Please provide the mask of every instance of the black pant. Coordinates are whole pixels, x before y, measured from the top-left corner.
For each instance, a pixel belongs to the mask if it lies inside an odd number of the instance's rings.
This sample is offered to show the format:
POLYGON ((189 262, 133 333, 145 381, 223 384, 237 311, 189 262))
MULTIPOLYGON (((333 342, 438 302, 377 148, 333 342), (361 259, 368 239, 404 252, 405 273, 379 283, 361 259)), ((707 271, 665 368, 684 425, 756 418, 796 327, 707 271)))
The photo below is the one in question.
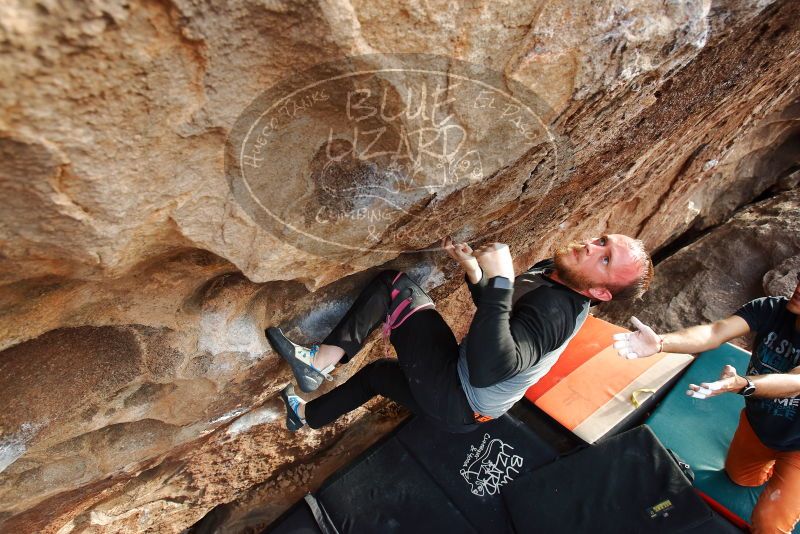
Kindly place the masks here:
MULTIPOLYGON (((440 428, 453 432, 466 432, 478 427, 457 375, 458 343, 450 328, 436 310, 426 309, 412 314, 402 325, 391 332, 390 340, 398 355, 397 359, 384 358, 366 365, 346 382, 328 393, 308 402, 305 409, 306 421, 311 428, 319 428, 334 421, 342 415, 362 405, 378 394, 387 397, 404 406, 413 412, 429 418, 440 428)), ((345 363, 360 350, 366 337, 385 320, 390 302, 391 281, 398 271, 382 271, 366 287, 342 319, 322 343, 343 348, 346 352, 341 362, 345 363)))

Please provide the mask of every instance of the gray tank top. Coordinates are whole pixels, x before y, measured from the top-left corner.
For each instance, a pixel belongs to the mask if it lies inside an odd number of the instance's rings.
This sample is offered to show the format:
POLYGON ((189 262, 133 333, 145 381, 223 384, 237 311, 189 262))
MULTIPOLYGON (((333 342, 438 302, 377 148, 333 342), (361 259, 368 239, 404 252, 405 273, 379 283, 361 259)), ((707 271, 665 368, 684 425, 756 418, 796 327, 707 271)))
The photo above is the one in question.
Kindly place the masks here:
MULTIPOLYGON (((581 327, 588 315, 589 306, 585 306, 576 319, 576 325, 571 335, 557 348, 541 356, 537 363, 529 368, 501 382, 485 388, 477 388, 470 385, 469 372, 466 354, 467 337, 466 335, 459 346, 459 356, 457 368, 462 388, 473 411, 480 414, 494 418, 501 416, 523 397, 527 389, 534 384, 551 369, 570 341, 581 327)), ((514 292, 512 298, 512 309, 516 302, 526 294, 544 285, 554 287, 555 283, 543 275, 545 271, 551 264, 539 264, 516 277, 514 283, 514 292)))

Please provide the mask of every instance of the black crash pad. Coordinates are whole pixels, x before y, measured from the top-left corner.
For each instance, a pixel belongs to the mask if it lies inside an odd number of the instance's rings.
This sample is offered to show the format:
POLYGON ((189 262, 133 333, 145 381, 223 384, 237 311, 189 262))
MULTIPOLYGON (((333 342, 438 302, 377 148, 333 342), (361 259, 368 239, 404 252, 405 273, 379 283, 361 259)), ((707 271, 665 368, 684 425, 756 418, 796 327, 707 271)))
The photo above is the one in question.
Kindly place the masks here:
POLYGON ((497 419, 481 425, 478 430, 467 434, 451 434, 438 431, 421 418, 415 419, 401 429, 397 435, 398 439, 423 468, 432 477, 462 514, 478 532, 502 533, 511 531, 510 525, 500 491, 507 483, 521 475, 550 462, 558 456, 557 451, 516 418, 505 415, 497 419))
POLYGON ((421 418, 413 418, 399 429, 392 437, 372 449, 358 461, 331 477, 316 494, 317 500, 331 519, 332 526, 342 533, 385 533, 470 532, 502 534, 511 530, 500 492, 501 488, 516 477, 557 458, 557 452, 522 423, 507 414, 466 434, 452 434, 438 430, 421 418))
POLYGON ((693 491, 689 483, 647 426, 640 427, 555 461, 556 451, 517 418, 507 415, 468 434, 448 434, 431 427, 424 419, 414 418, 360 456, 353 463, 331 476, 317 493, 303 501, 268 530, 273 533, 331 534, 408 533, 526 533, 530 532, 565 533, 683 532, 700 534, 735 533, 739 530, 712 512, 693 491), (668 500, 672 508, 650 520, 649 511, 668 500))
POLYGON ((471 533, 475 531, 438 486, 425 472, 395 437, 377 447, 355 465, 343 472, 338 474, 316 494, 318 500, 323 506, 337 531, 342 534, 385 533, 458 532, 471 533))
POLYGON ((694 491, 691 484, 669 454, 645 424, 573 454, 518 478, 502 490, 515 529, 519 532, 576 533, 583 532, 624 534, 646 532, 650 534, 685 532, 738 532, 733 526, 718 518, 694 491))

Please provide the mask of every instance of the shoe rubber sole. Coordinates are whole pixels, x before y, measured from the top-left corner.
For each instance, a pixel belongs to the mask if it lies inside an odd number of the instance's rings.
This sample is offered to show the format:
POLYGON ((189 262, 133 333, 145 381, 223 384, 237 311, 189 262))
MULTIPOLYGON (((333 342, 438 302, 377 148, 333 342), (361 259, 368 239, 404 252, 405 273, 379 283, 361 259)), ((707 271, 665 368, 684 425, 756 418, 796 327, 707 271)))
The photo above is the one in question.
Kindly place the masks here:
POLYGON ((293 385, 289 384, 281 390, 280 395, 285 405, 286 411, 286 426, 289 431, 295 432, 304 426, 304 423, 292 408, 288 397, 295 394, 293 385))

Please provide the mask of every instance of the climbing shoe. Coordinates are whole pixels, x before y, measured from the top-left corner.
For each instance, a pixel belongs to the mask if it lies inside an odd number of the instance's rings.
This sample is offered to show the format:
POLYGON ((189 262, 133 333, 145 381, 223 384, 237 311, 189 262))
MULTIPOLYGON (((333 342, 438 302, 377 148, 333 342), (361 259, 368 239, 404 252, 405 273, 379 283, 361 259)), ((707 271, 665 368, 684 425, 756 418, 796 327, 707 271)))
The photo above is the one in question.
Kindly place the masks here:
POLYGON ((321 370, 313 367, 313 360, 319 348, 317 344, 309 348, 303 347, 292 342, 284 335, 280 328, 271 327, 266 330, 267 339, 274 350, 289 364, 300 390, 307 393, 315 391, 324 380, 333 380, 328 371, 333 370, 333 365, 321 370))
POLYGON ((305 420, 300 417, 298 412, 300 404, 303 402, 295 393, 294 388, 292 384, 289 384, 281 390, 280 395, 286 407, 286 423, 287 429, 293 432, 298 430, 305 425, 305 420))
POLYGON ((391 331, 404 323, 407 318, 418 311, 435 307, 433 300, 429 297, 425 291, 403 272, 398 272, 392 279, 390 294, 391 299, 385 320, 382 327, 382 335, 387 344, 388 353, 388 339, 391 331))

